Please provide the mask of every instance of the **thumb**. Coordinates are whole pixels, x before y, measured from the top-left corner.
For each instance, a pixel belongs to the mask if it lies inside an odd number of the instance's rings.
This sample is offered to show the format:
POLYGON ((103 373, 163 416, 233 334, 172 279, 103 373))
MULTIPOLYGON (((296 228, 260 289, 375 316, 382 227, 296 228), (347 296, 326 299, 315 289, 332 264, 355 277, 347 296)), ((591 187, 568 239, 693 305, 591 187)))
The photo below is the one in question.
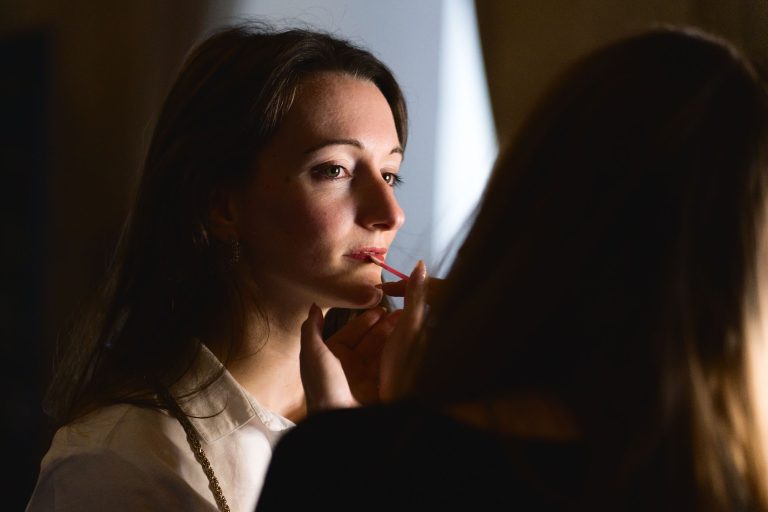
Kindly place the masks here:
POLYGON ((299 363, 300 361, 300 372, 304 389, 309 401, 314 391, 317 391, 316 387, 318 380, 322 378, 324 361, 328 356, 330 352, 322 339, 321 333, 323 328, 324 320, 322 313, 318 306, 313 303, 310 308, 307 319, 302 324, 301 329, 299 363))
POLYGON ((340 363, 336 357, 328 348, 323 340, 321 335, 324 322, 322 312, 318 306, 312 303, 308 317, 301 326, 301 346, 299 358, 301 379, 305 394, 308 412, 311 413, 319 410, 353 406, 356 405, 340 363))
POLYGON ((322 339, 322 331, 324 324, 324 320, 322 312, 318 306, 313 303, 310 308, 307 319, 302 323, 301 330, 301 346, 300 357, 303 362, 310 363, 312 357, 321 355, 328 350, 322 339))
POLYGON ((411 275, 407 284, 403 311, 398 320, 382 353, 380 372, 380 396, 383 402, 390 401, 398 397, 402 390, 402 379, 410 369, 417 349, 416 342, 424 320, 426 304, 426 283, 427 277, 426 268, 423 261, 419 260, 411 275))

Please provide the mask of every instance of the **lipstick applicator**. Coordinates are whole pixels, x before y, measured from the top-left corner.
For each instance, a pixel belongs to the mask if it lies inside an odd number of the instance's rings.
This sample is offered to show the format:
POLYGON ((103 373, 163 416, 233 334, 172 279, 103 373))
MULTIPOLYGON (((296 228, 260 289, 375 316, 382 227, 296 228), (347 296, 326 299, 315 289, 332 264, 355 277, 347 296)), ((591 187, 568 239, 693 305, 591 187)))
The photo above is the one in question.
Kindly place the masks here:
POLYGON ((404 280, 408 280, 408 276, 401 272, 388 265, 383 261, 379 259, 374 256, 369 254, 368 256, 370 261, 375 264, 395 275, 404 280))

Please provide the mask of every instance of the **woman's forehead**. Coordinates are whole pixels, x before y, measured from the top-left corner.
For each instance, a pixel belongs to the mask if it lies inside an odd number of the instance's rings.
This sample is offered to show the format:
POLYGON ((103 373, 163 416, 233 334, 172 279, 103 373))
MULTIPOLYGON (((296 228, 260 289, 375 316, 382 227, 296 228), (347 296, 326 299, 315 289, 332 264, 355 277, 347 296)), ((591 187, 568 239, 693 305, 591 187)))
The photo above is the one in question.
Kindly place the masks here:
POLYGON ((355 139, 388 146, 399 146, 398 137, 393 115, 390 106, 377 86, 368 80, 356 78, 348 74, 337 72, 323 72, 310 75, 299 84, 291 106, 279 128, 277 136, 288 136, 297 144, 303 140, 307 144, 315 144, 326 139, 355 139))

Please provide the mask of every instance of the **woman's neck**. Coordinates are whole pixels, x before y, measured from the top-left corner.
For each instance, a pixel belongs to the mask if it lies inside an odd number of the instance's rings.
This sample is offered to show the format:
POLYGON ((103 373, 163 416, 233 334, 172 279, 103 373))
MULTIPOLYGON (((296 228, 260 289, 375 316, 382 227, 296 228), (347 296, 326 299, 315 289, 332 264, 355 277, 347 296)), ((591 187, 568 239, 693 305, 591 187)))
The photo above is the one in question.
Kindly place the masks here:
MULTIPOLYGON (((225 364, 232 377, 264 407, 293 421, 301 420, 306 414, 306 406, 299 365, 300 335, 300 326, 306 316, 294 315, 293 319, 271 315, 267 312, 266 318, 253 314, 244 327, 244 341, 236 352, 225 358, 225 364)), ((212 349, 218 357, 222 354, 214 347, 222 345, 214 343, 212 349)))

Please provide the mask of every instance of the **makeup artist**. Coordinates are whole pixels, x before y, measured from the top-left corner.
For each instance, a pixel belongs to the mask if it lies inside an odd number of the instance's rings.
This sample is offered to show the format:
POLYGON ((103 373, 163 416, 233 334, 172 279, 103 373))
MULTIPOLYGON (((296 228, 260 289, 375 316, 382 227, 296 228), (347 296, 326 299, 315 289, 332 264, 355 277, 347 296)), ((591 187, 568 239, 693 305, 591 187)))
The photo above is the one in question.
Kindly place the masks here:
POLYGON ((62 351, 63 360, 50 387, 47 408, 59 427, 44 460, 27 511, 78 510, 253 510, 275 441, 307 413, 299 366, 300 328, 312 304, 320 316, 330 310, 349 313, 348 329, 327 343, 346 349, 349 384, 358 402, 378 401, 379 360, 383 342, 393 327, 398 314, 382 308, 381 269, 360 255, 371 253, 382 259, 405 218, 394 194, 407 135, 406 105, 391 70, 364 49, 329 35, 304 29, 278 31, 255 23, 220 29, 191 51, 159 113, 133 207, 102 290, 62 351))
MULTIPOLYGON (((346 510, 731 511, 768 511, 766 492, 765 411, 759 412, 757 377, 768 370, 768 276, 765 269, 768 247, 768 91, 750 64, 731 44, 691 28, 654 28, 600 48, 570 68, 548 92, 496 164, 478 212, 439 297, 428 312, 423 309, 429 280, 420 264, 408 280, 405 310, 386 350, 401 345, 415 351, 403 380, 390 380, 388 393, 401 400, 389 405, 338 410, 312 415, 281 439, 274 454, 257 511, 296 510, 309 503, 317 510, 346 510)), ((308 377, 326 371, 325 389, 344 391, 344 375, 324 363, 317 312, 312 312, 303 330, 302 362, 308 377)), ((322 380, 307 378, 304 384, 322 394, 322 380)))

